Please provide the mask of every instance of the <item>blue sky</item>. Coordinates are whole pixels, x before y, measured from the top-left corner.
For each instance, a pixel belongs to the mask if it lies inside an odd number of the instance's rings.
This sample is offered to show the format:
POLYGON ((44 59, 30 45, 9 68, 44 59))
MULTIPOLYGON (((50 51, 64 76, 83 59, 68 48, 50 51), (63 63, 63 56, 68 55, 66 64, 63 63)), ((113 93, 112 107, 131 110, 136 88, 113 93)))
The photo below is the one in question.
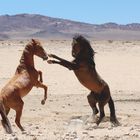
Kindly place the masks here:
POLYGON ((4 15, 7 14, 11 15, 23 13, 39 14, 48 16, 53 17, 61 18, 90 23, 96 24, 100 24, 108 22, 115 22, 119 24, 136 23, 140 23, 140 0, 0 0, 0 15, 4 15))

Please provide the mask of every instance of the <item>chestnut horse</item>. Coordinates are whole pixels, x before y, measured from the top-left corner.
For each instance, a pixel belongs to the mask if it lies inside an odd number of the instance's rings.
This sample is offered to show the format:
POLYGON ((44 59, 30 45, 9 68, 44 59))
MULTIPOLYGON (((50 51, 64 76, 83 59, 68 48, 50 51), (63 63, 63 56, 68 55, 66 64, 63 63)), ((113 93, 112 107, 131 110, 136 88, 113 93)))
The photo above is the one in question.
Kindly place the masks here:
POLYGON ((109 104, 110 112, 110 120, 114 125, 118 125, 119 123, 117 119, 115 114, 115 110, 114 103, 110 94, 110 90, 108 84, 101 78, 97 72, 95 67, 94 56, 95 53, 91 46, 89 41, 82 36, 81 35, 77 35, 73 38, 72 47, 72 55, 75 59, 71 62, 70 62, 59 57, 53 54, 47 55, 60 61, 50 60, 48 60, 48 63, 51 64, 59 64, 69 69, 69 70, 73 70, 78 79, 81 84, 91 91, 89 95, 87 96, 89 104, 91 107, 93 111, 93 116, 95 116, 98 112, 98 110, 96 106, 96 103, 98 103, 100 112, 100 116, 98 120, 96 120, 96 124, 99 125, 105 115, 104 111, 104 107, 107 103, 109 104))
POLYGON ((21 124, 20 121, 21 116, 24 103, 22 99, 22 97, 23 97, 29 93, 29 91, 34 87, 32 86, 43 88, 44 90, 44 98, 41 103, 44 104, 45 104, 45 100, 47 99, 47 86, 42 83, 42 73, 41 71, 37 71, 34 66, 34 55, 35 55, 43 59, 43 60, 47 60, 48 59, 47 55, 40 42, 36 40, 32 39, 30 43, 27 44, 24 50, 20 60, 20 63, 17 68, 15 74, 11 80, 7 83, 1 91, 0 96, 0 111, 2 118, 2 123, 7 133, 12 133, 12 131, 10 123, 7 117, 8 114, 10 110, 10 108, 14 109, 16 111, 16 115, 15 122, 17 125, 21 130, 22 131, 24 131, 24 129, 21 124), (39 81, 38 79, 39 77, 39 81))

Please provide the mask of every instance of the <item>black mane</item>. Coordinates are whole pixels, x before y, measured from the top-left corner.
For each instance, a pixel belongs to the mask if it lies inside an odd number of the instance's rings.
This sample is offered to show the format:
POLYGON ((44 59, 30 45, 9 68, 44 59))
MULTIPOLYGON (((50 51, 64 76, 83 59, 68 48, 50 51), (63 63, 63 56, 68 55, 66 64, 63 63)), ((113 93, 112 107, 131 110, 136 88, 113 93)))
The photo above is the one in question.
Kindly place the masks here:
POLYGON ((89 41, 84 37, 81 35, 76 35, 73 37, 73 41, 74 40, 80 45, 81 49, 81 50, 78 56, 76 57, 79 59, 86 59, 90 65, 95 65, 94 60, 94 58, 95 52, 91 46, 89 41))

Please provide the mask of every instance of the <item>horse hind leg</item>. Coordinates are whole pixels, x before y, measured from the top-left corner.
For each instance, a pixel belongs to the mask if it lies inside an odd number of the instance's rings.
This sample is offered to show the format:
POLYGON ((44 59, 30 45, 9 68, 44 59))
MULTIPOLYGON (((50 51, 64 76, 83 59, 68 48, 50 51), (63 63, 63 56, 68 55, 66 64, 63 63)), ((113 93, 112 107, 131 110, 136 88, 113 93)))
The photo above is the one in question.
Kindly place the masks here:
POLYGON ((94 97, 94 93, 92 92, 87 96, 88 102, 89 104, 92 109, 93 114, 92 115, 92 116, 88 118, 86 122, 92 122, 93 123, 97 121, 96 113, 97 114, 99 112, 96 106, 97 101, 96 101, 94 97))
POLYGON ((24 129, 21 124, 20 122, 21 114, 22 116, 22 111, 24 103, 22 100, 23 99, 18 98, 18 102, 16 102, 16 106, 13 108, 16 112, 16 115, 15 122, 22 132, 23 130, 24 132, 24 129))
POLYGON ((93 115, 99 114, 97 113, 99 112, 96 106, 97 101, 95 100, 94 93, 92 92, 87 96, 88 102, 89 104, 92 109, 93 113, 93 115))
POLYGON ((7 133, 11 134, 13 132, 11 126, 10 122, 6 114, 5 108, 3 104, 0 102, 0 113, 2 117, 2 121, 1 121, 3 126, 7 133))
POLYGON ((104 110, 104 103, 100 102, 99 101, 99 106, 100 114, 99 118, 96 122, 97 125, 99 125, 102 120, 103 119, 105 115, 104 110))
POLYGON ((104 107, 108 102, 110 97, 110 93, 108 85, 106 86, 105 86, 103 91, 99 94, 95 94, 95 98, 97 99, 100 112, 100 114, 99 118, 96 123, 98 126, 102 120, 105 116, 104 107))

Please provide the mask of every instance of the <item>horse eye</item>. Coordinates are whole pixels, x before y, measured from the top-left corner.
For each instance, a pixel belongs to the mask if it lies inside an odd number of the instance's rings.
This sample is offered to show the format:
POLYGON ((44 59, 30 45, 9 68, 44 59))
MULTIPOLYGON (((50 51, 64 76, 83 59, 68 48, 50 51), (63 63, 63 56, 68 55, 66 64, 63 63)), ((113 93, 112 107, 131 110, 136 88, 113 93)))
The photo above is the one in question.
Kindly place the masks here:
POLYGON ((39 45, 38 46, 37 44, 37 48, 40 49, 43 47, 39 45))

